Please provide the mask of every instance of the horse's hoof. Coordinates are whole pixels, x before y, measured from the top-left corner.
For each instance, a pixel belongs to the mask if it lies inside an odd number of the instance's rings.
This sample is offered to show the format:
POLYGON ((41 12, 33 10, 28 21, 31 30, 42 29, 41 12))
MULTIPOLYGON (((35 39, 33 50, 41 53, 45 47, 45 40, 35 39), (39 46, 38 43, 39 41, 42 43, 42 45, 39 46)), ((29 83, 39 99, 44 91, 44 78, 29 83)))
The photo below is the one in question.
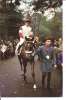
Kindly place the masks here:
POLYGON ((37 87, 35 83, 33 86, 34 91, 35 90, 36 92, 37 87))

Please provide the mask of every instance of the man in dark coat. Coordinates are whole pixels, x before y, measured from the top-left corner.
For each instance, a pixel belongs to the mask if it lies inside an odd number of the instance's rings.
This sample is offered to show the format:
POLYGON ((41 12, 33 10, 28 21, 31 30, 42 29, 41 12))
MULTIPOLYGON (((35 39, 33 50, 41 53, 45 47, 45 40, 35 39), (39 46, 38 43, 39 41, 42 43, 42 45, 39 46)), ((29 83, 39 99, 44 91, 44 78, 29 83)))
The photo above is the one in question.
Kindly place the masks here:
POLYGON ((46 86, 45 85, 45 78, 47 74, 47 86, 48 90, 50 87, 51 73, 52 72, 54 67, 58 67, 56 65, 56 59, 54 51, 54 49, 51 44, 52 44, 52 42, 51 38, 46 38, 43 46, 40 46, 37 51, 36 54, 38 54, 38 55, 40 59, 41 64, 40 67, 42 74, 42 87, 46 86))
POLYGON ((58 43, 58 47, 56 49, 56 61, 58 72, 60 76, 60 83, 59 87, 61 88, 63 84, 63 80, 62 82, 63 78, 63 43, 62 38, 59 38, 58 43))

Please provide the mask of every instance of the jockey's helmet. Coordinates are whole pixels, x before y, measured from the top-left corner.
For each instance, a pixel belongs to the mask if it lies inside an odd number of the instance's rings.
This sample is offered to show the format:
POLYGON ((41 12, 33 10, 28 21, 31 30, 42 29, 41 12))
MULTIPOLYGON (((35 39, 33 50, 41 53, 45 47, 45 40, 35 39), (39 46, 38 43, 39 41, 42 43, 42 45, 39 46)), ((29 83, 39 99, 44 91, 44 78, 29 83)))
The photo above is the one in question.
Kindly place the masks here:
POLYGON ((26 22, 31 23, 31 18, 24 18, 23 20, 26 24, 26 22))

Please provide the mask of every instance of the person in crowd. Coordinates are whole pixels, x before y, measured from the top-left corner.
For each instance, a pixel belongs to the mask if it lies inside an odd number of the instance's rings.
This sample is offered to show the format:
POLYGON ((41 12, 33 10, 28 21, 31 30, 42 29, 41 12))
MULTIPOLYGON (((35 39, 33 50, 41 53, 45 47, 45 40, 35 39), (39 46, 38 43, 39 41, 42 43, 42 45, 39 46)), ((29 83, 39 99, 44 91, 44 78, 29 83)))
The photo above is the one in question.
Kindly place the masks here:
POLYGON ((56 60, 57 68, 59 72, 60 78, 60 83, 59 87, 62 87, 62 83, 63 75, 63 49, 62 38, 59 38, 58 41, 58 47, 56 51, 56 60))
POLYGON ((4 40, 1 46, 1 51, 0 49, 1 53, 1 58, 4 58, 6 55, 7 48, 6 41, 4 43, 4 40))
POLYGON ((5 52, 7 49, 7 45, 3 42, 1 49, 1 52, 4 53, 5 53, 5 52))
POLYGON ((55 39, 53 43, 54 45, 52 46, 57 47, 58 47, 58 41, 55 39))

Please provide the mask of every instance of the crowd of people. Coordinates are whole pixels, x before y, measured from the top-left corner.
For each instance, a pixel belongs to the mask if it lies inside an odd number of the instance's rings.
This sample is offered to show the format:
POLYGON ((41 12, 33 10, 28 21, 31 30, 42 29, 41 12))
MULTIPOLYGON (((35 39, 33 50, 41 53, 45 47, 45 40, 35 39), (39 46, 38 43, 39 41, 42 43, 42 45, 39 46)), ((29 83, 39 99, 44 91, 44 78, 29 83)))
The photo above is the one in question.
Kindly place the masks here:
POLYGON ((17 42, 18 44, 18 39, 12 40, 7 40, 1 39, 0 42, 0 60, 7 59, 13 57, 15 54, 15 49, 17 42))
MULTIPOLYGON (((56 39, 52 41, 50 38, 46 38, 46 40, 41 44, 43 45, 39 45, 37 49, 36 50, 36 51, 38 54, 40 58, 39 60, 41 61, 41 66, 40 66, 42 74, 42 85, 44 88, 44 84, 45 76, 48 75, 47 82, 47 87, 49 88, 50 87, 50 83, 51 73, 53 68, 52 67, 52 63, 56 64, 54 65, 55 69, 57 67, 60 72, 61 79, 61 83, 59 84, 62 84, 62 72, 63 60, 62 62, 63 58, 62 55, 63 57, 63 41, 61 37, 60 38, 59 37, 57 41, 56 39), (54 56, 55 54, 55 58, 54 56), (55 52, 52 52, 53 51, 55 52)), ((15 53, 16 47, 19 42, 19 41, 20 40, 16 39, 11 41, 4 40, 0 40, 0 60, 7 59, 11 58, 11 57, 15 56, 15 53)), ((37 37, 38 38, 36 35, 35 41, 37 41, 37 37)))

